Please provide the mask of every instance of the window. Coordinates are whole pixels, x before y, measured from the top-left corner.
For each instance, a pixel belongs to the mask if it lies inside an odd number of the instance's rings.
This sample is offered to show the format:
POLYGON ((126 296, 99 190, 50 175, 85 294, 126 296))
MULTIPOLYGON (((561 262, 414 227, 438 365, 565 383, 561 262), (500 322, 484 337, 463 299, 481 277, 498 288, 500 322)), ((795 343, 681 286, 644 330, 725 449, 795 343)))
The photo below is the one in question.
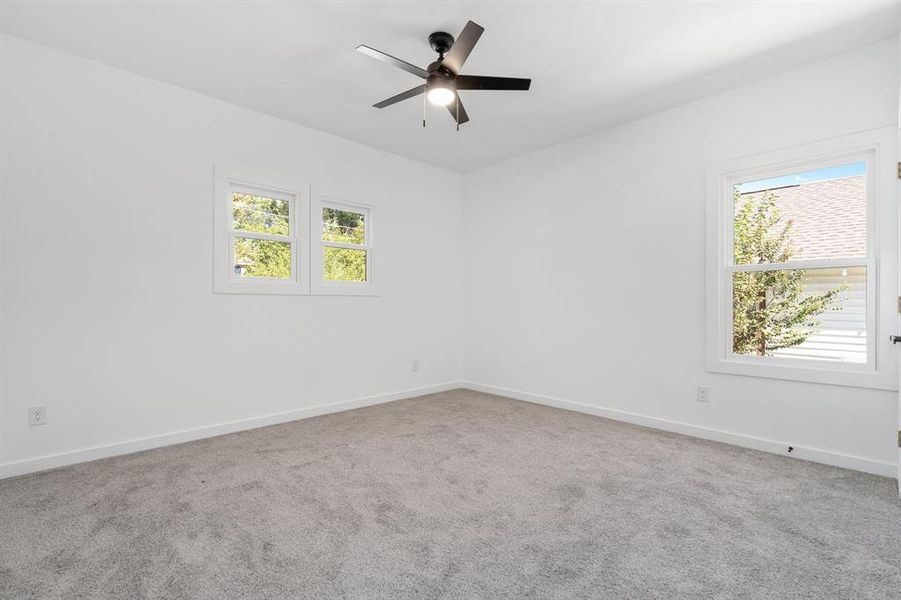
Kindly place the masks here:
POLYGON ((373 286, 373 207, 347 202, 345 193, 331 193, 327 196, 316 193, 311 185, 291 176, 265 169, 233 168, 216 170, 215 199, 214 290, 219 293, 257 294, 326 295, 377 295, 373 286))
POLYGON ((367 256, 368 248, 366 240, 366 212, 326 206, 321 209, 321 239, 323 248, 324 281, 332 281, 367 282, 367 256))
POLYGON ((231 255, 233 259, 233 276, 240 279, 249 277, 277 281, 294 281, 296 240, 293 235, 293 216, 291 207, 294 203, 293 197, 270 191, 256 190, 234 186, 231 192, 232 218, 232 229, 230 237, 231 255))
POLYGON ((832 383, 890 388, 896 386, 889 359, 880 361, 880 312, 892 302, 891 291, 885 290, 886 274, 880 273, 881 254, 892 253, 895 234, 891 232, 881 248, 877 216, 892 204, 880 201, 880 142, 872 142, 861 149, 860 136, 733 161, 712 170, 708 178, 709 250, 716 255, 708 256, 708 368, 714 371, 832 383))
POLYGON ((227 293, 309 294, 309 184, 261 172, 230 170, 228 174, 218 174, 216 181, 215 224, 215 291, 227 293))
POLYGON ((313 285, 314 293, 325 294, 372 294, 373 259, 372 254, 372 211, 370 207, 321 196, 312 218, 319 228, 316 234, 319 248, 314 252, 313 285))

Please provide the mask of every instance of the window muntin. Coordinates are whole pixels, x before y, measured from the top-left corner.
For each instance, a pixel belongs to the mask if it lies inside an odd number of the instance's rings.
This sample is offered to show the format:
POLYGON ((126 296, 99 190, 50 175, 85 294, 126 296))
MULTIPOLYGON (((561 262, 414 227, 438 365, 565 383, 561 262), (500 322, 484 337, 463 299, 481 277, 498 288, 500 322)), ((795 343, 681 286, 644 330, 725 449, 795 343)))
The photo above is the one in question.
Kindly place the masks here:
POLYGON ((867 302, 875 269, 869 234, 867 161, 856 160, 779 173, 760 173, 757 177, 730 181, 727 212, 730 243, 725 263, 729 303, 726 347, 731 358, 789 364, 796 361, 828 363, 852 368, 873 367, 872 331, 874 305, 867 302))
POLYGON ((370 209, 362 207, 324 202, 319 211, 322 277, 322 282, 354 285, 370 283, 371 239, 370 209))

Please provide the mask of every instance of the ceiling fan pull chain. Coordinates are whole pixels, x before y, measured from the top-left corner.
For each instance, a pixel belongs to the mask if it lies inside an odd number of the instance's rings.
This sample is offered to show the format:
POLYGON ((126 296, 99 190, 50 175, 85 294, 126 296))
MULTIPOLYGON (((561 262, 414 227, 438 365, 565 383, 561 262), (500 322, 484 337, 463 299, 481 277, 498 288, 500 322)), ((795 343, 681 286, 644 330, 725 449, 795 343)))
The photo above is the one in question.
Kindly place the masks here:
POLYGON ((460 128, 460 114, 459 116, 461 102, 460 101, 459 95, 457 95, 456 98, 456 131, 459 132, 460 128))
POLYGON ((422 125, 424 129, 426 126, 426 102, 427 94, 423 94, 423 112, 422 125))

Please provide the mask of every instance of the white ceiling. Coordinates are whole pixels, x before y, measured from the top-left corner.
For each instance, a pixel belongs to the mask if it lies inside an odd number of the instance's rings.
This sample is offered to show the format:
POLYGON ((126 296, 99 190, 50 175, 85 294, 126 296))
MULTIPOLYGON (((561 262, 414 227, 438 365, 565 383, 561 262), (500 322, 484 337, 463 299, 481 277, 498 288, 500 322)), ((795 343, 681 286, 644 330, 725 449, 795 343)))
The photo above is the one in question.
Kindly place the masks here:
POLYGON ((470 170, 890 37, 898 33, 901 4, 898 0, 878 1, 759 2, 755 1, 705 2, 669 1, 637 2, 192 2, 49 2, 4 0, 0 6, 0 26, 5 32, 399 154, 458 171, 470 170), (430 32, 441 29, 456 35, 469 18, 486 29, 463 73, 533 78, 531 92, 461 92, 471 120, 458 134, 446 109, 429 107, 427 128, 421 128, 422 101, 410 100, 381 111, 370 107, 373 103, 416 85, 421 80, 353 51, 358 44, 366 44, 424 67, 435 57, 425 40, 430 32))

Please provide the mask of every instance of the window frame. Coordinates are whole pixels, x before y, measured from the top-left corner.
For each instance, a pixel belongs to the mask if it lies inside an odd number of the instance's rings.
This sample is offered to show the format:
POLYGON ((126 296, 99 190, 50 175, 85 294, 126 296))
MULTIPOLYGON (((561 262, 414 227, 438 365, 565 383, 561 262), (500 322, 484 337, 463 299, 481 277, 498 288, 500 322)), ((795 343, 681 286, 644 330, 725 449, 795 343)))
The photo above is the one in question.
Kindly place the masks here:
POLYGON ((894 128, 888 127, 730 160, 707 169, 707 317, 706 368, 712 372, 891 390, 897 389, 897 366, 886 335, 898 322, 894 304, 897 287, 897 202, 893 202, 892 160, 895 155, 894 128), (734 272, 806 269, 861 266, 866 269, 867 362, 863 364, 841 363, 826 360, 734 355, 732 351, 732 277, 734 272), (734 223, 733 193, 735 184, 860 161, 867 164, 867 255, 863 258, 823 259, 759 265, 734 265, 734 223))
POLYGON ((285 201, 288 205, 288 220, 289 230, 288 235, 284 235, 235 229, 233 225, 234 219, 230 219, 229 236, 229 255, 233 260, 236 242, 238 238, 280 242, 290 244, 290 269, 291 277, 287 278, 267 277, 244 277, 236 275, 233 266, 228 275, 228 280, 244 282, 248 280, 260 283, 295 284, 299 281, 298 270, 298 245, 297 218, 295 212, 297 208, 297 194, 278 191, 268 188, 262 188, 233 181, 229 181, 229 195, 231 202, 230 209, 234 211, 234 193, 241 193, 285 201))
POLYGON ((215 293, 309 295, 310 284, 309 269, 309 208, 310 186, 301 180, 260 171, 233 168, 216 170, 214 201, 214 289, 215 293), (291 246, 291 277, 287 279, 264 277, 240 277, 235 275, 233 266, 234 244, 237 237, 289 242, 291 246), (274 234, 237 230, 233 228, 232 194, 237 191, 289 201, 289 236, 274 234))
POLYGON ((311 294, 319 295, 378 296, 375 284, 374 221, 373 217, 374 206, 354 201, 347 192, 330 189, 318 189, 314 187, 310 214, 312 251, 311 256, 311 294), (365 226, 364 235, 364 244, 360 245, 337 242, 322 241, 321 222, 323 208, 327 208, 363 214, 365 226), (334 247, 366 251, 366 282, 346 281, 325 281, 324 252, 325 247, 334 247))

